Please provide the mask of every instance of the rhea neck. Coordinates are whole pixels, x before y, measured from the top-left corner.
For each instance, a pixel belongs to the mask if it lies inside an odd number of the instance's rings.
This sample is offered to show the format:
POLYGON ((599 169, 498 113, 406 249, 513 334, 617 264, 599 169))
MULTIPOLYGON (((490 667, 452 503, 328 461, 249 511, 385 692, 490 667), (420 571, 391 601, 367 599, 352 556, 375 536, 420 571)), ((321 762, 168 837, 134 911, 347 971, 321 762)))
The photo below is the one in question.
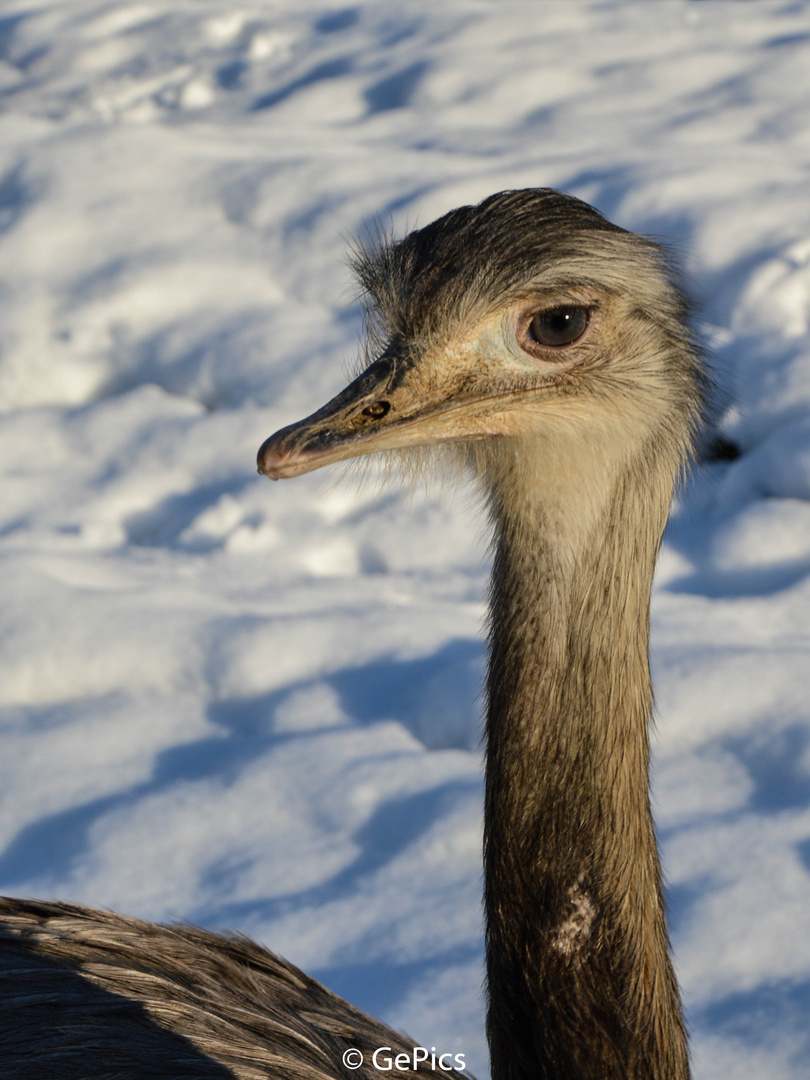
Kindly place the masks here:
POLYGON ((669 959, 659 866, 648 795, 648 731, 652 701, 648 656, 650 590, 677 465, 643 465, 598 445, 565 458, 565 447, 516 439, 501 442, 489 482, 496 543, 491 604, 491 649, 488 678, 487 759, 485 826, 485 892, 489 1005, 488 1027, 494 1080, 687 1080, 688 1068, 677 987, 669 959))

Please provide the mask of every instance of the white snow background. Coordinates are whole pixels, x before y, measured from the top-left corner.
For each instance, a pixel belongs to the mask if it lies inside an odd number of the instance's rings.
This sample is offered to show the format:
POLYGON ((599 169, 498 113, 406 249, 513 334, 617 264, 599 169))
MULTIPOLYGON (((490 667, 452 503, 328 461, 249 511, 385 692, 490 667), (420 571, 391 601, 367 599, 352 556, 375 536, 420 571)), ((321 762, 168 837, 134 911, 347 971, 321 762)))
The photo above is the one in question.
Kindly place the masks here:
POLYGON ((697 1080, 797 1080, 810 1072, 810 346, 810 3, 622 2, 211 0, 5 0, 0 6, 0 542, 3 574, 0 613, 0 892, 77 900, 159 920, 183 919, 249 933, 426 1045, 461 1053, 480 1076, 487 1072, 481 989, 479 688, 487 551, 477 510, 466 493, 338 484, 326 473, 274 486, 254 474, 254 451, 273 430, 312 411, 340 388, 355 356, 360 320, 345 259, 346 242, 377 217, 400 232, 505 187, 552 185, 589 200, 620 225, 672 241, 686 265, 725 399, 719 427, 743 455, 701 467, 672 519, 653 599, 653 659, 657 693, 654 794, 667 878, 675 956, 688 1010, 697 1080))

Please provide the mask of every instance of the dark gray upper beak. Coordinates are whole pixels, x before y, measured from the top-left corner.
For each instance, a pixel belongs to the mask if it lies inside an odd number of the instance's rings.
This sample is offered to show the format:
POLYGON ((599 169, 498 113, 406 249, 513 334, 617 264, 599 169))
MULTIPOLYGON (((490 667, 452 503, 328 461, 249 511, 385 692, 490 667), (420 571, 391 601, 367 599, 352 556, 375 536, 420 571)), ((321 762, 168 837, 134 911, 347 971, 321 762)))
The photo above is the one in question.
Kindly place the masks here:
POLYGON ((394 381, 397 364, 392 357, 385 355, 370 365, 361 375, 329 402, 310 416, 275 433, 262 444, 257 455, 258 472, 274 480, 301 474, 333 461, 362 452, 362 444, 378 430, 379 423, 389 414, 392 405, 385 396, 394 381))

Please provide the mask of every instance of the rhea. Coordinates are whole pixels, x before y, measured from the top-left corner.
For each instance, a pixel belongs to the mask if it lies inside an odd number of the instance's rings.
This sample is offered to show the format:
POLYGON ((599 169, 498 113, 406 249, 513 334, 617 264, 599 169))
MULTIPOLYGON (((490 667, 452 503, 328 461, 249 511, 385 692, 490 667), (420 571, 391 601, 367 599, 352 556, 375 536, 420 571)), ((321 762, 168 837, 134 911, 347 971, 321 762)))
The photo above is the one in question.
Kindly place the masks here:
MULTIPOLYGON (((488 1030, 493 1080, 688 1080, 689 1065, 677 985, 670 957, 660 868, 649 798, 649 729, 652 701, 648 654, 652 576, 674 486, 689 460, 701 422, 706 379, 684 301, 660 246, 617 227, 587 204, 553 190, 500 192, 474 207, 462 207, 397 242, 385 241, 356 255, 356 267, 368 303, 369 363, 357 379, 317 412, 269 437, 258 453, 259 471, 273 479, 287 478, 360 455, 431 447, 471 471, 485 497, 495 537, 489 615, 484 859, 488 1030)), ((343 1050, 409 1045, 258 945, 186 927, 161 927, 66 905, 7 900, 2 910, 3 1025, 22 1077, 166 1076, 160 1055, 186 1053, 187 1073, 172 1062, 171 1076, 344 1077, 343 1050), (57 1061, 108 1060, 117 1026, 136 1064, 105 1072, 60 1067, 57 1061), (43 1027, 59 1015, 59 1033, 48 1027, 46 1049, 57 1063, 49 1074, 42 1066, 43 1027), (152 1072, 135 1057, 142 1046, 159 1062, 152 1072)), ((355 1076, 377 1075, 369 1060, 355 1076)))

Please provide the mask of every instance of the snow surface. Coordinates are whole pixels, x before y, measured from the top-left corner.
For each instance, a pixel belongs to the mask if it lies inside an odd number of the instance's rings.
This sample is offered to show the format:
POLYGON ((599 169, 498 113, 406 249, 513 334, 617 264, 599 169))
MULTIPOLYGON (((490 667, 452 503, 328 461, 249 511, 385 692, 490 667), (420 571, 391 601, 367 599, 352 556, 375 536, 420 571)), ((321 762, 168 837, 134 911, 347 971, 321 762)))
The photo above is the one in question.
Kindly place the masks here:
POLYGON ((426 1044, 461 1053, 479 1076, 487 1072, 481 1001, 479 685, 487 553, 477 512, 463 491, 418 495, 312 477, 272 486, 253 473, 254 450, 272 430, 313 410, 341 386, 361 325, 344 256, 347 239, 378 218, 400 231, 504 187, 552 184, 589 200, 622 226, 670 239, 685 260, 725 397, 720 427, 743 456, 701 468, 675 514, 661 562, 653 608, 658 721, 654 791, 668 883, 675 954, 689 1015, 697 1080, 797 1080, 810 1070, 810 709, 807 701, 810 581, 810 4, 781 2, 432 2, 7 0, 0 4, 0 551, 4 569, 0 615, 1 891, 68 898, 154 918, 241 928, 426 1044))

